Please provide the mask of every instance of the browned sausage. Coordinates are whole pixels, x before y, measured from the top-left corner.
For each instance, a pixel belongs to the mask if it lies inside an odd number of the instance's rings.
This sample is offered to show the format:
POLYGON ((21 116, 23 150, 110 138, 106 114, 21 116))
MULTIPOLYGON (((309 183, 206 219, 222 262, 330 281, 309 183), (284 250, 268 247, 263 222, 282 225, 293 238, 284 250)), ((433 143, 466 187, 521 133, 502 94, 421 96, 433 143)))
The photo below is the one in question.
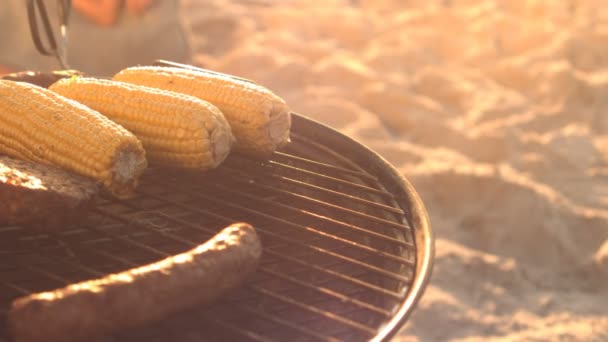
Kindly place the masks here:
POLYGON ((88 211, 94 204, 94 199, 99 190, 98 184, 93 180, 47 165, 0 156, 0 225, 15 225, 30 226, 37 229, 49 231, 66 228, 71 224, 85 217, 88 211))
POLYGON ((191 250, 154 263, 97 279, 75 284, 53 291, 34 294, 15 300, 9 313, 8 323, 15 341, 79 341, 159 320, 171 314, 190 307, 206 304, 219 297, 228 290, 236 287, 255 270, 262 252, 261 245, 255 230, 247 224, 234 224, 224 229, 207 242, 191 250))

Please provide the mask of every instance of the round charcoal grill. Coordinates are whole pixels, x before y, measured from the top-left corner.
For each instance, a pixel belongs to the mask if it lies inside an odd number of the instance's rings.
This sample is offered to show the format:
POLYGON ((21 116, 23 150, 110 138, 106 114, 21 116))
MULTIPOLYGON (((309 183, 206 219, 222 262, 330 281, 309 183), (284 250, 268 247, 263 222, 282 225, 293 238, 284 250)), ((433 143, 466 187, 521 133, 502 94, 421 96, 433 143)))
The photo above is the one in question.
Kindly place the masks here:
POLYGON ((342 340, 348 341, 387 340, 402 326, 420 298, 429 279, 433 255, 433 238, 424 206, 412 186, 383 159, 358 143, 325 126, 294 114, 291 143, 264 163, 234 154, 217 170, 197 174, 151 169, 144 175, 136 197, 127 201, 103 197, 86 222, 57 234, 40 234, 17 227, 0 227, 0 340, 10 341, 5 324, 7 311, 12 300, 17 297, 120 271, 154 261, 183 251, 208 239, 223 227, 236 221, 249 222, 257 228, 264 247, 263 258, 256 274, 242 287, 228 294, 210 307, 193 309, 152 324, 108 337, 107 341, 287 341, 342 340))

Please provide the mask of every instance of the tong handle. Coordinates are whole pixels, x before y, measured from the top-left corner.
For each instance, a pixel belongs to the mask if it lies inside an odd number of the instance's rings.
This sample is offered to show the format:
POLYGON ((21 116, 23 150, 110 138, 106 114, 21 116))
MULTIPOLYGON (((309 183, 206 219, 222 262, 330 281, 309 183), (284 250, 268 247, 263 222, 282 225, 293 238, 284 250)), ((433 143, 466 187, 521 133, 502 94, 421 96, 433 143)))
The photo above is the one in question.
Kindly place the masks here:
POLYGON ((47 10, 43 0, 27 0, 26 4, 31 35, 34 44, 37 50, 43 55, 56 57, 63 69, 69 69, 66 59, 67 37, 67 27, 71 6, 71 0, 58 0, 59 4, 60 28, 61 46, 57 46, 54 32, 50 23, 47 10), (38 24, 38 10, 42 21, 42 28, 48 41, 49 48, 45 47, 41 39, 38 24))

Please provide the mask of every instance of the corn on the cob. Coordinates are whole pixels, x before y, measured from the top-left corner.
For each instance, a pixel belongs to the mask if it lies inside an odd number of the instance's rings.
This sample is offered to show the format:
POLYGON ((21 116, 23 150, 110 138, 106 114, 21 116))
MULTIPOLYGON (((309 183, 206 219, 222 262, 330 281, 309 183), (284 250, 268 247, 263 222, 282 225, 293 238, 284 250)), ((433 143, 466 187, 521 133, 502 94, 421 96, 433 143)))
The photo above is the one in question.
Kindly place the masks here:
POLYGON ((145 152, 139 140, 131 133, 124 128, 108 119, 99 113, 81 104, 63 97, 49 90, 26 83, 0 80, 0 154, 5 154, 16 158, 54 165, 100 181, 109 192, 119 197, 127 197, 132 193, 137 184, 139 177, 146 167, 145 152))
POLYGON ((158 88, 192 95, 215 105, 222 111, 229 123, 236 138, 236 149, 254 155, 266 157, 282 145, 288 142, 291 123, 290 112, 286 102, 269 90, 259 85, 226 76, 182 68, 168 67, 133 67, 122 70, 114 76, 114 80, 158 88))
POLYGON ((209 169, 217 167, 228 155, 234 139, 229 125, 221 112, 210 103, 188 95, 111 80, 78 77, 58 81, 49 88, 59 94, 82 103, 106 116, 132 132, 142 141, 147 157, 151 164, 184 168, 209 169))

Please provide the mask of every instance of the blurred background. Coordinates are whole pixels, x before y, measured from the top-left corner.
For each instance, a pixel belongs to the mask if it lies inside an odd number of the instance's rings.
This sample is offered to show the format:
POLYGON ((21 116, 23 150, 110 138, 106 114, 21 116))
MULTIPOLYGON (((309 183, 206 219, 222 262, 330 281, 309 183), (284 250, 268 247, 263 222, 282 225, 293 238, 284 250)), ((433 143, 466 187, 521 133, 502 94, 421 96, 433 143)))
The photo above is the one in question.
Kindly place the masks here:
POLYGON ((294 111, 309 116, 363 142, 389 160, 412 181, 426 203, 437 238, 437 252, 433 278, 421 303, 395 341, 495 340, 506 341, 608 341, 608 51, 608 7, 604 1, 460 0, 323 0, 183 0, 182 13, 191 43, 194 64, 255 80, 285 98, 294 111))

